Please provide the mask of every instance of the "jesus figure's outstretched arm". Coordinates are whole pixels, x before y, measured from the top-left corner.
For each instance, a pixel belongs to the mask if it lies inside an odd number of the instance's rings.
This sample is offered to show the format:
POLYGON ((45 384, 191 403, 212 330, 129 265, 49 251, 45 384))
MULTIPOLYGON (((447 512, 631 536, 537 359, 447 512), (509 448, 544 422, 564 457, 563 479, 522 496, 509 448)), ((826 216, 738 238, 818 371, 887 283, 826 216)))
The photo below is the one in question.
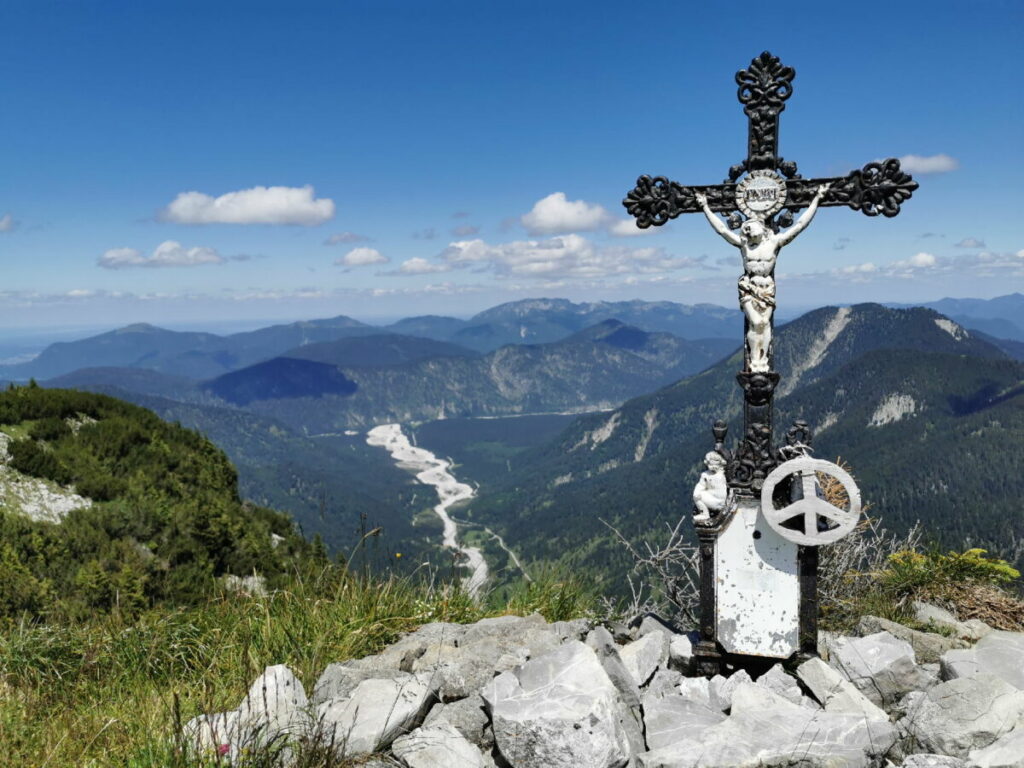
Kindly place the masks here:
POLYGON ((794 225, 780 235, 778 242, 780 247, 787 245, 810 224, 815 214, 821 200, 828 190, 830 185, 824 183, 818 189, 810 205, 807 209, 799 218, 794 225))
POLYGON ((717 233, 733 246, 741 247, 742 241, 740 237, 729 230, 725 224, 711 211, 705 194, 698 192, 695 195, 695 199, 702 208, 708 221, 717 233))

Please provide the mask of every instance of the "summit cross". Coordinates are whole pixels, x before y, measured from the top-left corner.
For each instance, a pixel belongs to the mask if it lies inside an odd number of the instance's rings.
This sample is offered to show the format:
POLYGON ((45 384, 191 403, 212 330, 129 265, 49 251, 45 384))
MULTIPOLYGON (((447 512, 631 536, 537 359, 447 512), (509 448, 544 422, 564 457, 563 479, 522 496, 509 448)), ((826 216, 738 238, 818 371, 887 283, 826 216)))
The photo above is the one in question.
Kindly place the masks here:
MULTIPOLYGON (((772 400, 779 375, 773 370, 772 335, 775 304, 774 270, 779 251, 807 227, 819 207, 846 206, 870 216, 894 217, 919 186, 894 158, 871 162, 845 176, 805 179, 797 172, 797 164, 778 155, 779 118, 793 92, 794 71, 766 50, 735 76, 739 100, 748 119, 747 159, 731 167, 722 184, 685 186, 666 177, 642 175, 622 203, 641 229, 662 225, 684 213, 703 212, 716 232, 742 253, 744 272, 738 281, 739 302, 745 316, 744 369, 737 375, 745 400, 743 435, 734 454, 724 450, 725 424, 715 425, 716 449, 728 460, 726 471, 730 487, 749 494, 759 491, 767 474, 777 465, 779 457, 772 445, 772 400), (793 215, 804 210, 796 221, 793 215)), ((805 430, 791 435, 794 442, 809 436, 805 430)))

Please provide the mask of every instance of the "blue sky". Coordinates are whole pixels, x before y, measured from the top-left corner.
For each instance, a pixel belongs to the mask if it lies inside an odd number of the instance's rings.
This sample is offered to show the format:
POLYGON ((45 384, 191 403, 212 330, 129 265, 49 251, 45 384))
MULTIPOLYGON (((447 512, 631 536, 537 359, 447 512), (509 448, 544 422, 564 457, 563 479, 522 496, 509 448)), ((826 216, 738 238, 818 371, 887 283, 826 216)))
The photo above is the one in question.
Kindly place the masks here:
POLYGON ((778 267, 780 307, 856 301, 925 301, 951 295, 988 297, 1024 289, 1024 226, 1021 222, 1024 109, 1016 63, 1024 12, 1021 2, 696 3, 546 2, 144 2, 5 2, 0 44, 4 111, 0 126, 0 328, 52 325, 176 324, 349 315, 368 319, 427 313, 465 315, 502 301, 531 296, 562 296, 577 300, 641 298, 734 304, 736 258, 700 217, 686 215, 649 235, 629 236, 620 202, 640 173, 665 174, 684 183, 717 183, 745 153, 746 122, 735 96, 733 73, 766 48, 797 69, 794 93, 782 118, 780 149, 807 176, 842 174, 875 158, 913 156, 921 188, 894 220, 871 219, 846 209, 828 209, 783 254, 778 267))

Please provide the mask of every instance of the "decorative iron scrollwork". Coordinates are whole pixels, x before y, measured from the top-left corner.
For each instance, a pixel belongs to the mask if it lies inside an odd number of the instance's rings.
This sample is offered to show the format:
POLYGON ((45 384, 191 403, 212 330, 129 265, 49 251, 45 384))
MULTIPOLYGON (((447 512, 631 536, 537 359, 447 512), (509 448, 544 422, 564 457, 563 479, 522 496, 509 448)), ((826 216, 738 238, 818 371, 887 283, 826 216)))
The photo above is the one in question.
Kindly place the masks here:
POLYGON ((754 109, 769 108, 781 112, 785 107, 784 102, 793 94, 792 82, 795 77, 795 69, 782 65, 780 59, 766 50, 752 60, 749 69, 740 70, 734 75, 738 87, 738 99, 749 116, 754 109))
POLYGON ((849 195, 848 205, 855 210, 860 210, 868 216, 876 216, 880 214, 890 218, 899 214, 901 204, 910 198, 919 185, 910 175, 901 169, 899 159, 890 158, 881 162, 868 163, 859 171, 852 172, 848 177, 850 183, 839 190, 840 194, 849 195))
POLYGON ((638 228, 645 229, 651 226, 660 226, 683 213, 700 212, 701 208, 695 197, 697 192, 703 192, 707 197, 709 207, 715 212, 730 213, 736 209, 735 185, 683 186, 662 176, 654 177, 644 175, 639 177, 635 188, 628 193, 622 203, 630 215, 635 216, 638 228))

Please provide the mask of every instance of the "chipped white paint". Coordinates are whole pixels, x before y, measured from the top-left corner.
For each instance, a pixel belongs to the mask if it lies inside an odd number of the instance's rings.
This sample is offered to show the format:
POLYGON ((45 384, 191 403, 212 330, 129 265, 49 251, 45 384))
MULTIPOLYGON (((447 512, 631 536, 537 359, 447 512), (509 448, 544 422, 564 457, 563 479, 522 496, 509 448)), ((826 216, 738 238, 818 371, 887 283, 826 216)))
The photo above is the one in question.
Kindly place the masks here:
POLYGON ((851 312, 851 307, 840 307, 826 327, 822 335, 811 344, 803 360, 795 363, 789 376, 784 378, 779 390, 779 395, 786 395, 794 390, 806 372, 818 366, 825 357, 830 346, 849 323, 851 312))
POLYGON ((644 414, 644 431, 636 447, 634 455, 634 461, 638 462, 642 461, 654 432, 659 425, 658 418, 659 413, 657 408, 652 408, 644 414))
POLYGON ((570 448, 570 452, 574 451, 589 444, 591 450, 593 450, 599 445, 606 441, 611 437, 618 425, 622 414, 616 410, 612 415, 603 425, 594 430, 585 432, 581 437, 579 441, 570 448))
POLYGON ((397 466, 417 473, 416 478, 422 483, 433 486, 436 490, 440 501, 433 509, 443 523, 443 546, 459 551, 468 559, 465 565, 470 571, 470 576, 464 580, 468 592, 475 596, 486 581, 488 574, 488 566, 479 548, 459 546, 457 539, 457 524, 448 513, 448 508, 457 503, 472 498, 476 493, 471 486, 458 482, 450 472, 451 462, 435 457, 432 452, 413 446, 399 424, 386 424, 375 427, 367 433, 367 443, 372 446, 384 447, 391 455, 397 466))
POLYGON ((787 658, 799 648, 799 605, 800 591, 797 566, 797 545, 782 538, 761 518, 758 502, 750 500, 741 500, 733 517, 715 543, 716 616, 717 637, 728 652, 776 658, 787 658))
POLYGON ((912 396, 898 393, 892 393, 883 398, 869 420, 867 427, 878 427, 897 422, 905 417, 914 415, 917 410, 917 404, 912 396))
POLYGON ((945 331, 956 340, 959 341, 969 337, 969 335, 966 330, 954 322, 946 318, 936 318, 934 321, 939 328, 945 331))

